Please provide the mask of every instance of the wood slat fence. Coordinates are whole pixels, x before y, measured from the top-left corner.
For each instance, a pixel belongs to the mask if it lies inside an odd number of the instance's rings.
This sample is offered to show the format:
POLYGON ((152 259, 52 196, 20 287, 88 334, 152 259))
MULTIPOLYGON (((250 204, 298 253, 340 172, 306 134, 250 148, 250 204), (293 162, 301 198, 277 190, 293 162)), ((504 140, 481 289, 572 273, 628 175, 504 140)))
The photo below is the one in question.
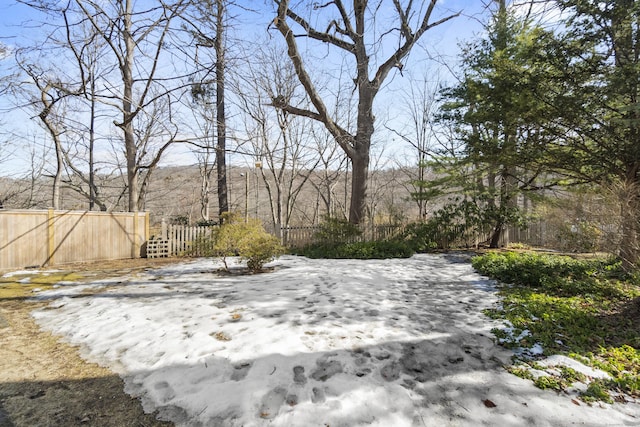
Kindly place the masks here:
MULTIPOLYGON (((207 227, 176 225, 167 224, 163 222, 160 234, 147 242, 147 257, 152 258, 179 256, 211 256, 213 242, 210 238, 216 227, 207 227)), ((487 242, 490 236, 490 230, 483 232, 465 230, 461 225, 450 230, 444 230, 434 237, 439 247, 445 249, 456 247, 472 248, 487 242)), ((267 231, 273 235, 280 236, 282 242, 286 247, 297 248, 313 243, 314 234, 321 229, 317 226, 302 226, 300 227, 283 227, 277 232, 272 228, 267 227, 267 231)), ((534 224, 525 229, 510 226, 503 236, 499 244, 503 245, 508 241, 540 246, 543 244, 541 229, 539 224, 534 224)), ((362 225, 362 235, 351 237, 349 242, 381 240, 397 236, 405 230, 405 225, 362 225)))
MULTIPOLYGON (((321 229, 317 226, 308 226, 304 227, 281 227, 280 234, 284 246, 291 247, 302 247, 313 242, 313 235, 321 229)), ((403 225, 363 225, 361 228, 362 234, 352 237, 347 240, 351 242, 364 241, 383 240, 400 234, 404 229, 403 225)), ((272 235, 279 235, 273 229, 267 229, 272 235)))
POLYGON ((194 226, 176 225, 168 224, 163 220, 159 236, 150 239, 147 243, 147 257, 152 258, 156 258, 176 256, 187 256, 191 257, 206 256, 211 254, 213 242, 211 238, 214 232, 215 226, 194 226))
POLYGON ((136 258, 144 256, 144 244, 149 234, 149 213, 115 213, 82 211, 40 210, 10 210, 0 209, 0 269, 10 269, 46 266, 76 262, 136 258))
MULTIPOLYGON (((472 248, 487 242, 490 238, 491 230, 478 231, 468 230, 461 225, 448 230, 443 230, 433 236, 439 247, 445 249, 456 247, 472 248)), ((514 242, 537 246, 543 246, 545 232, 544 223, 535 223, 526 228, 508 227, 499 244, 503 246, 508 242, 514 242)), ((295 227, 282 228, 280 233, 284 245, 288 247, 301 247, 312 243, 314 234, 321 228, 315 226, 295 227)), ((364 225, 360 236, 353 237, 349 241, 366 241, 383 240, 397 236, 405 231, 405 225, 364 225)), ((277 235, 273 230, 272 234, 277 235)))

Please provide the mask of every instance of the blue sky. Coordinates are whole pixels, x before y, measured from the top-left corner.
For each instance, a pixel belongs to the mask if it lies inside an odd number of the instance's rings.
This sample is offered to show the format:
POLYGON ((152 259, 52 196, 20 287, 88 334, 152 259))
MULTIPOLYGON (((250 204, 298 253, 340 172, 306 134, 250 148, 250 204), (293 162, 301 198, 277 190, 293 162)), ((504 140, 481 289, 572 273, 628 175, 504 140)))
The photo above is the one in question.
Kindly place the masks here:
MULTIPOLYGON (((481 20, 485 19, 483 0, 441 0, 435 10, 435 15, 439 17, 461 12, 461 16, 431 30, 424 35, 419 46, 411 53, 409 65, 414 76, 426 72, 421 69, 430 71, 442 68, 440 62, 446 62, 453 68, 459 52, 458 45, 461 41, 470 40, 482 33, 481 20), (435 62, 432 58, 439 58, 435 62)), ((15 45, 30 45, 37 40, 41 40, 48 31, 47 27, 38 23, 46 20, 43 15, 13 0, 0 0, 0 43, 10 46, 15 45)), ((250 6, 266 11, 264 15, 247 17, 249 21, 256 21, 252 31, 259 33, 266 28, 266 23, 270 21, 269 8, 263 0, 245 1, 250 6)), ((5 115, 0 126, 18 123, 23 127, 31 122, 25 114, 19 115, 5 115)), ((394 91, 408 79, 396 77, 386 94, 381 92, 381 105, 389 104, 383 98, 395 96, 394 91)), ((17 159, 1 167, 5 172, 13 167, 19 169, 20 165, 17 159)), ((34 125, 34 129, 29 139, 46 139, 34 125)), ((0 98, 0 109, 6 109, 7 101, 0 98)), ((447 71, 438 71, 442 77, 446 78, 447 71)), ((9 61, 1 61, 0 67, 5 67, 9 61)), ((248 32, 243 27, 238 32, 248 32)))
MULTIPOLYGON (((440 0, 435 10, 437 17, 455 12, 462 12, 461 16, 439 27, 432 30, 425 36, 425 40, 431 39, 441 46, 445 46, 447 51, 455 49, 457 42, 471 37, 481 31, 479 20, 483 19, 482 12, 484 8, 481 0, 440 0)), ((43 19, 43 15, 24 5, 14 0, 1 0, 0 5, 0 42, 6 45, 21 44, 27 44, 30 39, 35 39, 47 30, 39 22, 43 19)), ((268 9, 264 4, 263 0, 244 0, 245 4, 267 11, 268 9)), ((271 17, 265 16, 267 22, 271 17)))

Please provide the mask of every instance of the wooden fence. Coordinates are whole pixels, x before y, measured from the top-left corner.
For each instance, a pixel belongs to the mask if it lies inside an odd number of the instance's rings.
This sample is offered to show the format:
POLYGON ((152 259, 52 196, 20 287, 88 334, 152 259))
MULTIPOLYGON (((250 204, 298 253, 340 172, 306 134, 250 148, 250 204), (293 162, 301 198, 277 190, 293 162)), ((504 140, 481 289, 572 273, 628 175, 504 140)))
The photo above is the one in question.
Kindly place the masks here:
POLYGON ((168 224, 163 220, 159 236, 155 236, 147 242, 147 256, 150 258, 156 258, 176 256, 205 256, 210 255, 213 243, 211 239, 212 234, 215 227, 203 226, 194 226, 174 225, 168 224))
MULTIPOLYGON (((146 253, 149 258, 154 258, 180 256, 210 256, 213 244, 211 237, 215 227, 207 227, 176 225, 165 224, 164 220, 159 234, 148 241, 146 253)), ((444 231, 433 237, 440 248, 463 247, 472 248, 489 241, 490 231, 482 232, 466 230, 461 226, 450 230, 444 231)), ((307 226, 305 227, 282 227, 279 231, 267 227, 267 231, 273 235, 280 236, 282 243, 286 246, 291 248, 302 247, 311 243, 316 232, 321 228, 317 226, 307 226)), ((404 231, 404 225, 363 225, 361 228, 362 234, 349 238, 349 242, 381 240, 396 236, 404 231)), ((542 234, 539 224, 535 224, 525 229, 510 227, 503 235, 500 244, 505 245, 508 241, 540 246, 544 243, 541 238, 542 234)))
MULTIPOLYGON (((211 255, 214 243, 212 237, 217 226, 196 226, 170 225, 163 221, 157 235, 151 237, 146 243, 146 255, 150 258, 182 256, 198 257, 211 255)), ((459 248, 475 248, 479 246, 488 244, 492 229, 480 230, 466 229, 462 224, 447 230, 443 229, 431 237, 440 249, 459 248)), ((550 235, 545 221, 531 222, 527 227, 519 227, 511 226, 506 228, 499 242, 499 246, 505 246, 509 243, 521 243, 526 245, 543 247, 550 242, 550 235)), ((267 226, 267 231, 273 235, 279 237, 284 245, 291 248, 301 247, 312 243, 315 233, 320 230, 320 226, 283 227, 277 230, 267 226)), ((366 224, 361 226, 362 234, 349 238, 350 242, 381 240, 397 236, 405 231, 405 225, 376 225, 366 224)))
MULTIPOLYGON (((432 236, 440 248, 462 247, 471 248, 488 242, 491 230, 480 231, 468 230, 462 225, 449 230, 444 230, 432 236)), ((534 246, 544 246, 545 242, 545 223, 533 223, 524 228, 514 227, 507 227, 500 240, 500 245, 504 246, 508 243, 521 243, 534 246)), ((370 241, 387 239, 401 234, 405 229, 405 225, 363 225, 361 228, 362 234, 351 238, 350 241, 370 241)), ((312 243, 314 234, 320 229, 317 225, 307 227, 290 227, 281 229, 280 234, 284 245, 290 247, 301 247, 312 243)), ((272 234, 279 235, 274 230, 269 230, 272 234)))
MULTIPOLYGON (((321 229, 317 226, 309 226, 305 227, 282 227, 279 234, 284 245, 288 247, 302 247, 312 243, 314 234, 321 229)), ((405 227, 401 225, 363 225, 361 228, 362 233, 349 239, 351 241, 369 241, 386 239, 394 236, 402 232, 405 227)), ((267 230, 274 235, 279 235, 273 230, 267 230)))
MULTIPOLYGON (((152 237, 147 243, 146 253, 149 258, 156 258, 178 256, 207 256, 211 254, 212 244, 211 237, 215 227, 175 225, 167 224, 163 221, 159 235, 152 237)), ((312 242, 314 234, 320 229, 316 225, 307 227, 282 227, 279 233, 272 229, 266 230, 273 235, 280 235, 282 243, 288 247, 302 247, 312 242)), ((358 241, 379 240, 388 238, 402 231, 402 226, 390 225, 379 225, 377 226, 363 226, 361 235, 353 237, 350 241, 358 241)))
MULTIPOLYGON (((176 256, 208 256, 211 252, 213 227, 194 227, 163 224, 159 235, 149 239, 149 213, 116 213, 73 211, 35 210, 0 210, 0 270, 88 261, 134 258, 145 256, 152 258, 176 256)), ((545 223, 537 223, 525 228, 510 227, 501 242, 516 242, 537 246, 544 246, 546 232, 545 223)), ((489 234, 459 230, 453 233, 444 233, 439 237, 438 244, 443 247, 473 247, 486 241, 489 234), (449 235, 456 236, 451 241, 449 235)), ((280 236, 284 245, 291 247, 299 247, 310 244, 319 227, 289 227, 280 229, 278 233, 269 229, 272 234, 280 236)), ((358 241, 378 240, 391 237, 403 232, 403 226, 391 225, 364 225, 362 229, 362 234, 351 240, 358 241)))
POLYGON ((11 269, 38 266, 47 266, 75 262, 133 258, 144 256, 144 244, 149 234, 149 217, 147 213, 114 213, 79 211, 39 210, 2 210, 0 212, 0 269, 11 269))

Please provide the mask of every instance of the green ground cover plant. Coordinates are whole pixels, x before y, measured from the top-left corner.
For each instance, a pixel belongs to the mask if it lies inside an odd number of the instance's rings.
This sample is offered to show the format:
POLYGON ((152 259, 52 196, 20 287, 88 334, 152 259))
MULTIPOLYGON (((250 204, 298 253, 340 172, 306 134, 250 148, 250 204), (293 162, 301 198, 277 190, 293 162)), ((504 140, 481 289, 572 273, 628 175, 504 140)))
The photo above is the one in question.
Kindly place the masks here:
POLYGON ((599 401, 612 402, 612 393, 623 393, 640 398, 640 282, 638 274, 625 273, 620 262, 614 259, 578 259, 566 256, 525 252, 491 252, 474 258, 471 263, 478 272, 500 281, 501 306, 485 311, 488 316, 505 321, 509 327, 493 331, 501 344, 509 348, 530 349, 535 345, 542 346, 544 356, 559 354, 571 357, 589 366, 600 369, 611 375, 611 379, 590 380, 569 368, 561 367, 551 376, 532 377, 530 370, 544 368, 536 365, 534 356, 526 351, 517 353, 515 366, 508 369, 516 375, 533 380, 539 388, 559 390, 566 389, 576 382, 589 383, 580 396, 586 402, 599 401))

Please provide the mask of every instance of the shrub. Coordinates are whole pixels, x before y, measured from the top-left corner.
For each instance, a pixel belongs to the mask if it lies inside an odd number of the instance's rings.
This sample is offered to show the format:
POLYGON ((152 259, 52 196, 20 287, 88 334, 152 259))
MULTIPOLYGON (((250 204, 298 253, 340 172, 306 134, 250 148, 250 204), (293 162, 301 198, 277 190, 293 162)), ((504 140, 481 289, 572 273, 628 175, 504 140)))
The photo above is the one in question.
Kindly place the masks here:
POLYGON ((247 244, 242 246, 239 252, 240 257, 247 261, 247 266, 251 271, 256 272, 261 271, 265 263, 266 263, 283 254, 284 250, 279 241, 276 237, 269 235, 265 232, 264 234, 260 234, 251 239, 246 241, 247 244))
POLYGON ((582 392, 580 396, 582 400, 588 403, 593 402, 602 401, 608 403, 613 403, 613 400, 610 395, 608 391, 607 386, 603 380, 595 380, 590 382, 586 390, 587 391, 582 392))
POLYGON ((185 215, 174 215, 169 218, 169 223, 173 225, 185 225, 185 226, 189 224, 189 217, 185 215))
POLYGON ((428 222, 423 222, 411 223, 407 225, 401 237, 412 250, 416 252, 426 252, 435 249, 439 246, 436 241, 437 231, 437 224, 432 221, 428 222))
POLYGON ((243 219, 236 214, 230 213, 226 213, 223 217, 223 224, 219 229, 215 238, 215 244, 212 251, 218 256, 222 257, 226 268, 228 268, 226 257, 238 255, 241 259, 246 260, 247 266, 251 271, 256 272, 260 271, 265 263, 284 253, 284 249, 280 244, 277 238, 268 234, 257 219, 250 219, 245 223, 243 219))
POLYGON ((575 224, 562 224, 557 231, 557 235, 561 249, 568 252, 576 252, 580 253, 597 251, 599 246, 599 242, 602 236, 600 229, 591 223, 586 221, 580 221, 575 224))
POLYGON ((204 227, 213 227, 218 225, 218 222, 214 220, 210 219, 208 220, 199 220, 196 224, 197 226, 204 227))
POLYGON ((318 230, 314 235, 314 243, 303 248, 295 250, 293 253, 311 258, 346 259, 369 259, 404 258, 412 256, 415 251, 410 244, 402 239, 396 239, 373 241, 353 241, 363 233, 358 226, 350 223, 346 220, 327 217, 318 230))
POLYGON ((407 258, 412 256, 414 252, 405 242, 396 240, 385 240, 381 241, 357 242, 337 244, 318 244, 310 245, 295 252, 296 254, 312 258, 341 259, 377 259, 400 258, 407 258))
POLYGON ((362 233, 358 225, 350 223, 347 219, 332 218, 327 216, 319 226, 319 230, 314 233, 313 239, 317 244, 324 245, 335 245, 348 242, 361 235, 362 233))

